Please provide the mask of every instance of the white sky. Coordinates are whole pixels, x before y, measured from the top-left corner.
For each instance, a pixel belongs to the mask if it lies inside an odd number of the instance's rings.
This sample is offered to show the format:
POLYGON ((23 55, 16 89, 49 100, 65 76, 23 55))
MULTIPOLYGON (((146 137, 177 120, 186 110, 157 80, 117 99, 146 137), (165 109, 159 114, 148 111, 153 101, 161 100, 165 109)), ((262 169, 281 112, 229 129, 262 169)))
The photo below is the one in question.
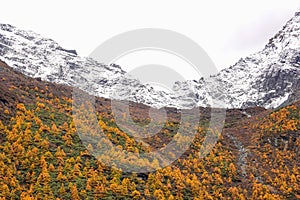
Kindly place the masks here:
MULTIPOLYGON (((42 35, 53 39, 66 49, 76 49, 80 56, 87 56, 100 44, 113 36, 129 30, 141 28, 160 28, 169 29, 184 34, 202 46, 215 63, 219 70, 235 63, 238 59, 263 48, 269 39, 293 16, 295 12, 300 10, 300 0, 215 0, 207 0, 203 1, 197 0, 182 1, 174 0, 155 0, 147 1, 139 0, 79 1, 58 0, 44 1, 31 0, 21 1, 9 0, 1 2, 0 22, 11 24, 25 30, 32 30, 42 35)), ((135 63, 134 58, 120 62, 128 72, 135 63)), ((195 78, 191 72, 188 78, 195 78)), ((140 54, 135 58, 141 58, 140 54)))

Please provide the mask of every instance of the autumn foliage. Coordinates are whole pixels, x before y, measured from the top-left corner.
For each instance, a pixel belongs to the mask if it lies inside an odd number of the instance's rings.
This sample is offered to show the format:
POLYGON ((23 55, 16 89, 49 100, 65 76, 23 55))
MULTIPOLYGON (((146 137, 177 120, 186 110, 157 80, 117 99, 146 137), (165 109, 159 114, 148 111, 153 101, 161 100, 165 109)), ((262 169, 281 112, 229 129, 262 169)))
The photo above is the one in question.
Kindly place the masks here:
MULTIPOLYGON (((180 124, 175 119, 164 121, 164 127, 157 135, 147 138, 143 141, 137 141, 123 130, 118 127, 112 113, 97 110, 97 125, 105 132, 106 140, 95 141, 91 140, 89 144, 84 146, 78 134, 72 114, 72 100, 67 97, 55 97, 49 88, 25 88, 26 93, 35 95, 35 103, 15 103, 15 110, 6 108, 2 109, 3 115, 9 116, 9 120, 0 123, 0 199, 165 199, 192 199, 196 200, 205 199, 295 199, 300 198, 299 133, 300 125, 299 121, 300 111, 297 106, 289 106, 273 112, 261 118, 254 124, 249 124, 257 143, 251 149, 246 168, 247 174, 245 178, 241 173, 237 154, 228 143, 225 131, 209 154, 205 158, 200 158, 200 152, 207 129, 207 124, 202 122, 190 148, 177 160, 169 166, 147 173, 125 173, 116 168, 111 168, 96 159, 92 153, 105 144, 114 144, 119 151, 111 152, 115 156, 99 155, 100 160, 121 156, 123 151, 132 152, 133 156, 121 161, 128 165, 137 164, 134 155, 150 152, 165 145, 175 136, 179 126, 190 126, 186 124, 180 124)), ((157 160, 144 160, 138 164, 147 166, 160 165, 157 160)), ((89 126, 85 126, 85 134, 96 137, 97 133, 89 126)), ((135 119, 136 123, 148 124, 146 119, 135 119)), ((126 122, 130 116, 124 114, 122 118, 126 122)), ((185 141, 184 137, 175 137, 175 139, 185 141)), ((87 109, 85 114, 92 114, 87 109)))

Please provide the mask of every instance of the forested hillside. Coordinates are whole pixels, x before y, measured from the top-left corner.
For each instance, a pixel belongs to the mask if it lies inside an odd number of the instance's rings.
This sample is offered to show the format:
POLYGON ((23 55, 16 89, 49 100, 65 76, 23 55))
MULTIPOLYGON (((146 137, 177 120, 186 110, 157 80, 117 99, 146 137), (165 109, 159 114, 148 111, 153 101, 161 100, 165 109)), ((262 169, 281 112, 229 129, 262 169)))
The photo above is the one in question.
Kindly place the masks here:
MULTIPOLYGON (((207 131, 207 120, 209 116, 209 109, 200 108, 202 114, 196 136, 190 148, 177 160, 169 166, 150 173, 125 173, 115 168, 110 168, 99 161, 91 154, 102 141, 88 145, 87 148, 83 145, 77 132, 72 115, 72 88, 26 77, 14 71, 4 63, 0 63, 0 70, 0 199, 178 199, 277 199, 300 199, 300 164, 299 160, 300 102, 275 110, 267 110, 260 108, 253 108, 245 110, 237 109, 228 110, 224 130, 217 143, 209 154, 203 158, 198 157, 203 139, 207 131)), ((145 140, 151 146, 146 146, 121 130, 117 126, 110 108, 110 100, 102 98, 96 98, 96 107, 98 122, 109 140, 120 149, 135 153, 150 152, 165 145, 173 138, 180 125, 178 118, 180 113, 173 109, 168 109, 168 119, 160 133, 145 140)), ((148 112, 149 108, 140 104, 133 104, 131 110, 133 114, 129 116, 124 115, 124 120, 131 116, 136 123, 147 124, 149 120, 148 112)), ((158 165, 157 160, 145 160, 141 165, 158 165)), ((121 162, 131 162, 130 158, 121 162)), ((86 131, 92 134, 92 129, 86 131)))

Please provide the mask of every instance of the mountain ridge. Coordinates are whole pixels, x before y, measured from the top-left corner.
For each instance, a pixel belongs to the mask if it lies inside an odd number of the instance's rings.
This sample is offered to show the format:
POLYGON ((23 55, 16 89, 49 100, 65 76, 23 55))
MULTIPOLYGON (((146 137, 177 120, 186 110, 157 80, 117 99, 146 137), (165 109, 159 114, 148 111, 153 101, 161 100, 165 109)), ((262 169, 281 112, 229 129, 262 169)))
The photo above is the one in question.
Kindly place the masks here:
MULTIPOLYGON (((289 101, 289 95, 295 96, 294 101, 299 97, 300 80, 299 82, 300 70, 300 56, 300 43, 298 38, 300 35, 300 15, 298 11, 293 18, 287 22, 283 29, 276 34, 262 50, 240 59, 238 62, 228 68, 221 70, 218 74, 210 76, 208 79, 203 79, 197 82, 194 87, 200 87, 205 85, 209 85, 217 91, 215 95, 213 93, 211 96, 216 96, 222 94, 226 95, 224 102, 228 107, 241 107, 262 106, 268 108, 273 108, 291 102, 292 98, 289 101)), ((197 104, 203 106, 202 101, 197 104)))
POLYGON ((43 80, 77 87, 94 95, 107 98, 132 101, 157 108, 165 107, 186 108, 190 108, 198 106, 208 107, 212 106, 212 99, 217 100, 220 107, 233 108, 243 108, 257 106, 261 106, 267 108, 272 108, 287 104, 300 97, 299 93, 300 83, 299 79, 300 71, 299 67, 300 65, 300 43, 297 37, 300 36, 300 15, 298 11, 293 18, 287 22, 283 29, 276 34, 269 41, 262 50, 258 52, 241 59, 236 63, 228 68, 222 70, 217 74, 205 79, 195 80, 190 80, 183 82, 176 82, 173 87, 174 93, 169 93, 161 91, 157 91, 149 85, 143 84, 133 77, 129 75, 119 66, 114 64, 110 65, 106 65, 98 62, 90 58, 85 58, 78 56, 76 50, 67 50, 62 47, 51 39, 47 39, 31 31, 24 31, 10 25, 4 24, 0 24, 0 58, 14 68, 14 69, 34 78, 38 77, 43 80))

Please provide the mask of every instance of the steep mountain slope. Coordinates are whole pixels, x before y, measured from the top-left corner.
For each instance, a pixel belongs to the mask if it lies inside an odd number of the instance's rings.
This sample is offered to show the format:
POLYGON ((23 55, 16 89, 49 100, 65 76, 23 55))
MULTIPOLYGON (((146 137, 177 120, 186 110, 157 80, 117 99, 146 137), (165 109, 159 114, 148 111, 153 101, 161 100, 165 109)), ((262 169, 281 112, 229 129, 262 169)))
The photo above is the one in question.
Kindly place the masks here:
MULTIPOLYGON (((0 62, 0 89, 1 93, 0 106, 0 199, 148 199, 250 199, 254 200, 267 199, 296 199, 300 197, 299 135, 300 125, 300 102, 275 111, 262 109, 257 107, 245 110, 237 109, 231 109, 227 111, 226 126, 219 141, 208 155, 203 158, 199 158, 199 153, 206 131, 205 124, 209 115, 209 108, 200 109, 203 119, 200 123, 199 129, 190 148, 177 160, 169 166, 150 173, 125 173, 116 169, 106 166, 90 154, 102 141, 95 145, 83 146, 76 129, 72 115, 71 96, 72 88, 31 78, 13 70, 5 64, 0 62)), ((152 138, 147 138, 150 149, 134 139, 118 128, 111 113, 109 99, 96 98, 96 107, 99 123, 105 132, 108 139, 121 149, 132 152, 132 156, 119 161, 124 162, 134 159, 135 154, 154 150, 162 147, 171 140, 177 140, 174 136, 179 126, 189 126, 178 122, 178 113, 170 109, 168 118, 164 128, 152 138)), ((139 123, 147 124, 149 107, 136 103, 132 108, 134 120, 139 123)), ((142 164, 154 162, 145 159, 142 164)))
POLYGON ((193 92, 198 99, 198 105, 203 107, 207 105, 209 95, 202 95, 206 90, 212 97, 223 100, 225 107, 243 107, 262 106, 268 108, 278 107, 284 103, 290 102, 299 98, 300 84, 300 33, 300 12, 298 12, 268 43, 263 50, 239 60, 235 65, 223 70, 218 74, 199 81, 188 81, 184 83, 176 83, 176 89, 180 93, 189 92, 193 92), (189 90, 191 87, 196 89, 189 90))
POLYGON ((112 65, 108 66, 97 62, 90 58, 83 58, 77 55, 76 51, 64 49, 51 39, 46 39, 33 32, 20 30, 10 25, 4 24, 0 24, 0 59, 6 62, 16 70, 21 72, 26 75, 33 77, 39 77, 43 80, 57 83, 61 83, 77 87, 86 91, 93 95, 115 99, 129 100, 157 108, 164 107, 189 108, 197 106, 212 106, 212 98, 217 100, 218 107, 237 108, 260 106, 267 108, 277 107, 285 103, 289 103, 298 99, 300 84, 299 78, 300 72, 300 44, 299 40, 300 32, 300 11, 270 40, 263 50, 239 60, 235 65, 223 70, 219 73, 208 78, 183 82, 176 82, 174 86, 174 93, 168 93, 161 91, 155 91, 151 86, 142 84, 137 80, 130 76, 117 65, 112 65))
POLYGON ((102 64, 90 58, 83 58, 77 55, 76 51, 72 50, 67 50, 58 45, 55 41, 43 37, 31 31, 20 30, 8 24, 0 24, 0 59, 8 64, 18 71, 31 77, 40 78, 45 81, 64 84, 77 87, 97 96, 104 97, 113 97, 120 99, 131 100, 135 102, 141 103, 155 107, 169 106, 178 107, 177 99, 173 96, 160 91, 156 91, 148 85, 143 85, 137 80, 129 76, 117 65, 109 65, 102 64))
MULTIPOLYGON (((267 110, 253 117, 247 119, 241 120, 233 126, 225 129, 224 132, 225 143, 230 146, 234 153, 236 158, 237 169, 241 175, 241 182, 246 185, 252 180, 260 187, 260 191, 267 190, 274 194, 281 194, 283 199, 300 199, 300 189, 297 185, 300 181, 299 169, 300 169, 299 153, 300 141, 300 101, 298 100, 292 104, 276 110, 267 110)), ((253 199, 267 198, 259 195, 259 191, 255 192, 252 187, 252 195, 257 197, 253 199)))

